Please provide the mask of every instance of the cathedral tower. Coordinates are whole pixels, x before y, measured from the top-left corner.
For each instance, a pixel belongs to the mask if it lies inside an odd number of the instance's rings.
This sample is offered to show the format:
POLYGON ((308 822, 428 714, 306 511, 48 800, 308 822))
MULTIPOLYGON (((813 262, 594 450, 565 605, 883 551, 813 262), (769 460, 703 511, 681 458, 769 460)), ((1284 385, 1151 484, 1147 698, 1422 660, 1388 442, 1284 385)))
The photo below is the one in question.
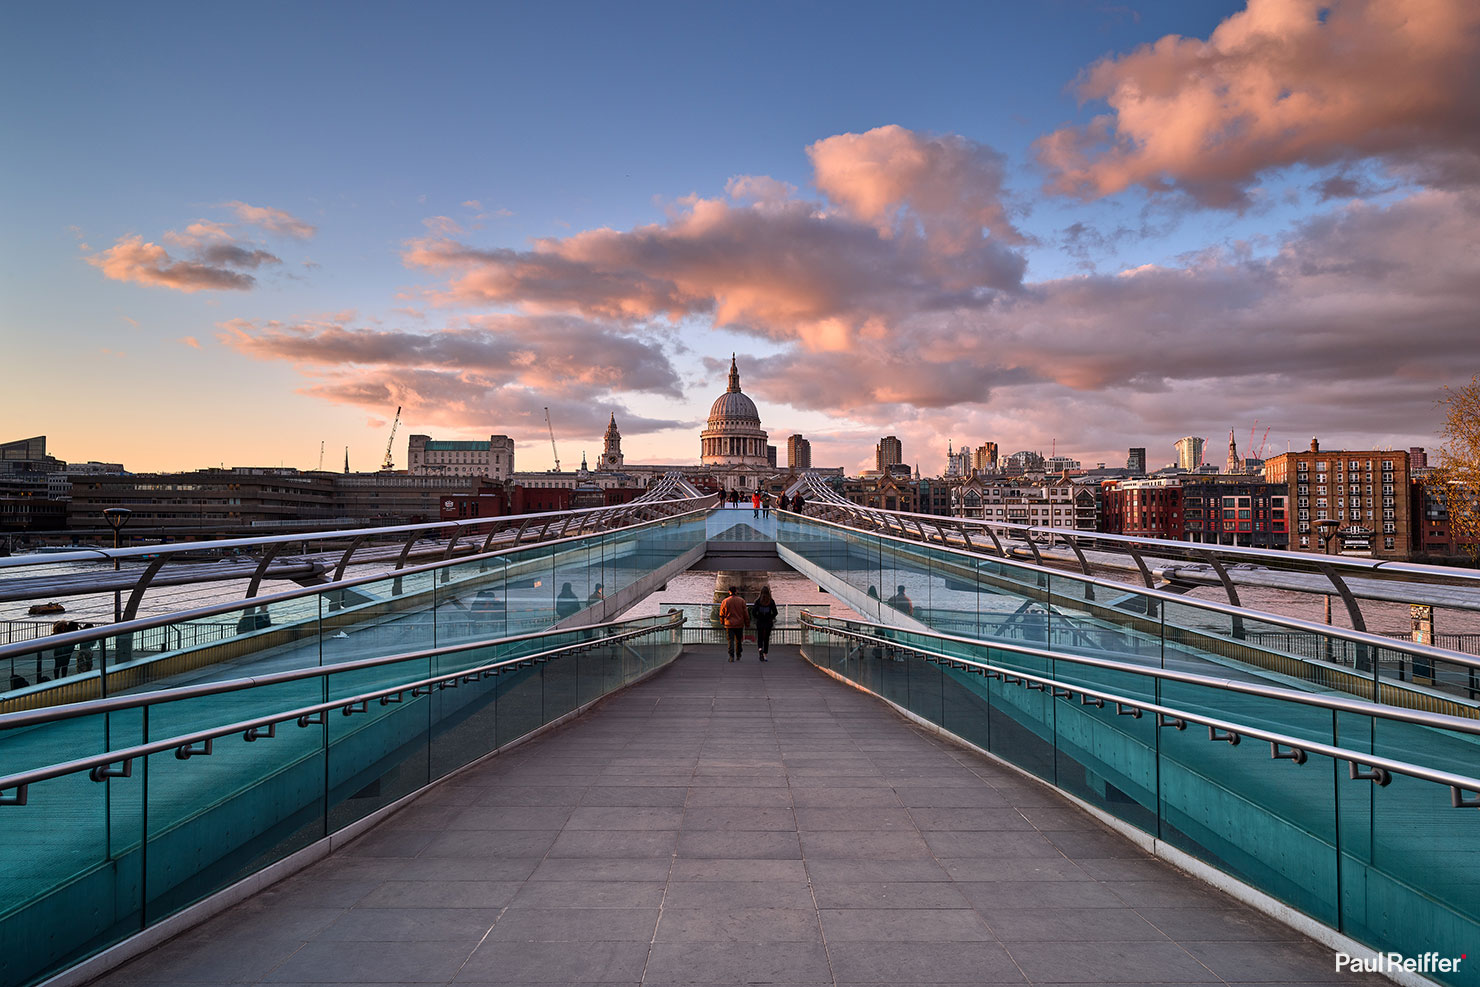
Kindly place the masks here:
POLYGON ((597 470, 601 472, 612 472, 621 470, 623 463, 623 456, 620 445, 621 436, 616 423, 613 412, 604 435, 604 449, 598 460, 597 470))

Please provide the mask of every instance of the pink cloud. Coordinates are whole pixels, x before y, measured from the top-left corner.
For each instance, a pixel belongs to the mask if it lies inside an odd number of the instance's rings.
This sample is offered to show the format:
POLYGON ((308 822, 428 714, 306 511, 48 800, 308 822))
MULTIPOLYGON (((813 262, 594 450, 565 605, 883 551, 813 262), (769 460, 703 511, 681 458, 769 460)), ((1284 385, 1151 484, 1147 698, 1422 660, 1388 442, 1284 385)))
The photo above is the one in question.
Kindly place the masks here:
POLYGON ((187 293, 205 290, 248 290, 256 284, 253 277, 225 266, 174 259, 162 246, 144 241, 138 234, 119 238, 113 247, 86 258, 89 263, 98 268, 110 279, 169 288, 187 293))
POLYGON ((201 345, 197 339, 193 336, 185 336, 180 339, 179 342, 186 346, 197 350, 201 348, 201 345))
MULTIPOLYGON (((233 320, 222 324, 219 338, 226 346, 259 359, 290 361, 314 381, 307 392, 334 402, 370 408, 401 403, 422 422, 477 427, 491 419, 501 422, 500 428, 531 428, 530 408, 560 405, 572 410, 570 421, 588 424, 593 403, 608 408, 618 392, 645 392, 681 397, 680 381, 666 356, 663 342, 564 316, 485 315, 469 318, 452 327, 426 333, 352 327, 332 320, 285 324, 233 320), (572 409, 586 407, 578 418, 572 409)), ((634 432, 674 425, 629 414, 634 432)))
POLYGON ((812 146, 821 189, 845 198, 840 209, 795 197, 793 187, 759 175, 732 179, 728 199, 691 198, 678 205, 668 220, 627 231, 600 229, 536 241, 530 250, 482 249, 436 234, 408 242, 402 261, 447 279, 427 295, 435 302, 468 306, 517 305, 528 311, 563 311, 619 322, 696 317, 815 349, 841 350, 880 330, 880 323, 915 312, 986 306, 996 293, 1018 289, 1026 262, 1005 241, 1018 241, 998 200, 1000 169, 994 152, 958 139, 923 138, 898 128, 885 128, 862 135, 843 135, 812 146))
POLYGON ((184 231, 166 231, 162 237, 165 242, 178 247, 196 249, 214 242, 234 242, 235 238, 224 224, 206 220, 199 220, 188 225, 184 231))
POLYGON ((988 308, 917 314, 845 353, 793 349, 759 360, 746 381, 758 399, 886 426, 916 419, 980 413, 1019 435, 1052 422, 1059 436, 1175 428, 1200 414, 1244 405, 1266 422, 1282 418, 1298 431, 1331 425, 1383 435, 1432 431, 1434 393, 1472 363, 1477 336, 1473 313, 1480 309, 1480 193, 1429 190, 1387 207, 1357 203, 1312 219, 1286 237, 1277 252, 1263 260, 1232 252, 1202 254, 1180 267, 1145 266, 1119 275, 1074 277, 1034 284, 988 308))
POLYGON ((841 134, 816 142, 806 149, 814 167, 816 185, 827 197, 857 219, 875 225, 885 237, 918 224, 936 248, 953 252, 969 250, 985 230, 1010 244, 1024 241, 1010 221, 1003 200, 1003 155, 988 147, 955 135, 931 137, 892 124, 860 134, 841 134))
POLYGON ((1106 101, 1111 110, 1085 126, 1058 130, 1037 142, 1039 160, 1049 169, 1051 190, 1091 199, 1138 185, 1153 191, 1179 190, 1210 206, 1241 206, 1247 202, 1246 188, 1265 170, 1295 164, 1321 166, 1375 157, 1435 184, 1472 183, 1480 177, 1480 5, 1465 0, 1252 0, 1247 9, 1226 19, 1206 41, 1170 35, 1123 56, 1103 59, 1087 71, 1078 84, 1081 98, 1106 101))
POLYGON ((269 232, 294 237, 300 239, 308 239, 316 235, 317 227, 277 208, 255 206, 239 201, 233 201, 222 204, 232 209, 242 222, 259 227, 269 232))

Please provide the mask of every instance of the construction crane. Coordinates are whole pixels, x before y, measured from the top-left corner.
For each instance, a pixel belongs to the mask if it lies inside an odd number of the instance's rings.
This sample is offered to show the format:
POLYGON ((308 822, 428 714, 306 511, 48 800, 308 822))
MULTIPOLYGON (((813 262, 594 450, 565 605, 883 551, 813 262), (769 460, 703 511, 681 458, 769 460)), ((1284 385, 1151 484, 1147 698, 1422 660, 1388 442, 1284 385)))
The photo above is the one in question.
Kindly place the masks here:
POLYGON ((1252 455, 1256 458, 1263 460, 1268 436, 1272 426, 1268 426, 1264 431, 1263 435, 1257 445, 1252 451, 1252 455))
POLYGON ((544 408, 547 427, 549 431, 552 448, 552 453, 554 457, 554 472, 560 472, 560 462, 558 456, 558 450, 556 445, 548 407, 544 408))
POLYGON ((394 469, 394 465, 392 455, 392 450, 394 439, 402 409, 398 405, 393 421, 392 427, 385 454, 382 466, 382 471, 390 471, 394 469))
POLYGON ((325 440, 321 440, 321 447, 317 471, 323 472, 325 449, 325 440))

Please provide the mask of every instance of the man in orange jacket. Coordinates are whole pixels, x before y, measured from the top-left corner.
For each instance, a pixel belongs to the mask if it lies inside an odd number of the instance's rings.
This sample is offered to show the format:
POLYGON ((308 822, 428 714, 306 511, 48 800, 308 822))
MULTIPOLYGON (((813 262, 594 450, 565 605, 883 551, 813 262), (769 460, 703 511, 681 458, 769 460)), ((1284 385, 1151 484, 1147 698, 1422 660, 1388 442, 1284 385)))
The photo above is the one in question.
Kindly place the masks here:
POLYGON ((744 631, 749 622, 749 610, 743 599, 739 596, 735 587, 729 587, 729 594, 722 602, 720 608, 720 619, 726 630, 729 657, 729 661, 738 661, 742 655, 744 631))

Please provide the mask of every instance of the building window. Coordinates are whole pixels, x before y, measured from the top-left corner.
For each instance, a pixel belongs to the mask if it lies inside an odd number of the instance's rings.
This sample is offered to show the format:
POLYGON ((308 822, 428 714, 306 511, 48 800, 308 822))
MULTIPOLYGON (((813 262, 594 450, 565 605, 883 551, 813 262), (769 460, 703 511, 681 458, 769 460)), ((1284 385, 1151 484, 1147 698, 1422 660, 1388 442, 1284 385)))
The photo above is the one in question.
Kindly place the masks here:
POLYGON ((1388 550, 1392 550, 1394 547, 1394 539, 1389 537, 1384 539, 1384 549, 1388 550))

